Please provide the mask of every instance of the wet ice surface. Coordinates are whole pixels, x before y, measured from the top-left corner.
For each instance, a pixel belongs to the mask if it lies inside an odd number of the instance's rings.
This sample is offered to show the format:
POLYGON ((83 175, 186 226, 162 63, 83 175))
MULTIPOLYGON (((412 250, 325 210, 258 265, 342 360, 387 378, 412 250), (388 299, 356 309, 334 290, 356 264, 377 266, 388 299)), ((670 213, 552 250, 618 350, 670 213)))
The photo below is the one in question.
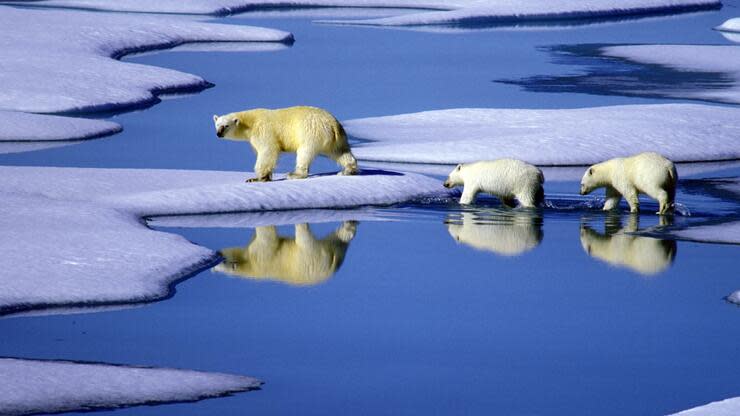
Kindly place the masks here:
POLYGON ((452 109, 346 121, 345 125, 350 136, 370 142, 359 144, 355 153, 360 160, 404 163, 451 164, 501 158, 518 158, 537 165, 588 165, 608 159, 646 151, 656 151, 676 162, 740 159, 740 109, 670 103, 670 105, 641 105, 553 110, 509 109, 452 109))
POLYGON ((182 402, 198 400, 257 389, 262 383, 254 378, 222 374, 170 369, 62 361, 49 361, 7 358, 0 358, 0 374, 4 380, 0 387, 0 414, 10 416, 110 409, 140 405, 150 405, 165 402, 182 402))

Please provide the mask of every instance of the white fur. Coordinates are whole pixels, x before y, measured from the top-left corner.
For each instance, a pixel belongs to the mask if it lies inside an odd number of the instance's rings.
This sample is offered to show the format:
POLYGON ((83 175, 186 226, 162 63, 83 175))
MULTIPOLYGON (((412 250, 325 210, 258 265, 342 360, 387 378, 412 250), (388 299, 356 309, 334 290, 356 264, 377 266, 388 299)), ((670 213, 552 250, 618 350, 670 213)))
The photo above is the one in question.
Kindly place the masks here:
POLYGON ((472 204, 479 192, 489 193, 500 198, 505 205, 513 205, 515 198, 523 207, 535 207, 542 200, 542 185, 544 181, 544 177, 540 169, 523 161, 512 159, 497 159, 499 160, 477 162, 457 165, 445 182, 445 187, 464 186, 463 194, 460 200, 460 204, 472 204))
POLYGON ((645 194, 658 201, 660 205, 658 214, 666 214, 672 211, 674 207, 675 190, 678 178, 674 163, 657 153, 647 152, 624 158, 616 158, 591 166, 585 173, 581 182, 581 194, 587 194, 598 188, 605 187, 607 199, 603 208, 605 210, 610 210, 617 207, 622 197, 625 197, 630 207, 631 212, 639 212, 639 194, 645 194))

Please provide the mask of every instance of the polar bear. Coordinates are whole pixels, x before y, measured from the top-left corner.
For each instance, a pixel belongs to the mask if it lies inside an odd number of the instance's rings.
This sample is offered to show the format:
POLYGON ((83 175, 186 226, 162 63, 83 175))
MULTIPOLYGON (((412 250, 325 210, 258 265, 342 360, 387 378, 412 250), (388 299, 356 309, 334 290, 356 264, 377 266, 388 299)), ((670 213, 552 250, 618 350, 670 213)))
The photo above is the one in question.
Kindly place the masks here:
POLYGON ((445 221, 449 233, 456 241, 482 251, 488 251, 501 256, 518 256, 533 249, 539 245, 543 237, 541 216, 528 215, 522 211, 495 212, 480 211, 475 213, 463 212, 460 218, 450 217, 445 221))
POLYGON ((297 153, 295 172, 288 174, 289 179, 307 178, 311 163, 317 155, 327 156, 342 166, 341 175, 352 175, 358 172, 357 162, 350 149, 346 134, 341 124, 328 112, 320 108, 303 106, 278 109, 256 109, 232 113, 220 116, 213 116, 217 137, 226 139, 250 142, 257 155, 257 159, 254 170, 257 176, 246 181, 270 181, 281 152, 293 152, 297 153))
POLYGON ((678 247, 674 240, 664 240, 631 234, 639 230, 637 214, 631 214, 628 225, 623 228, 609 229, 603 234, 598 233, 587 224, 582 222, 580 230, 580 238, 583 250, 590 256, 604 261, 612 265, 626 267, 638 273, 648 276, 655 275, 667 269, 674 261, 678 247))
POLYGON ((674 163, 659 154, 652 152, 646 152, 624 158, 615 158, 591 166, 585 173, 581 181, 580 195, 585 195, 598 188, 606 187, 606 201, 602 210, 608 211, 617 207, 622 197, 625 197, 633 213, 639 212, 639 203, 638 194, 646 194, 659 202, 658 215, 670 214, 674 208, 675 191, 678 178, 674 163))
POLYGON ((463 185, 464 189, 459 204, 472 204, 479 192, 489 193, 500 198, 503 204, 507 206, 514 206, 515 198, 523 207, 534 207, 544 201, 544 194, 543 190, 544 176, 541 170, 534 166, 523 161, 512 159, 500 159, 496 160, 462 164, 457 165, 443 184, 448 188, 463 185))
POLYGON ((328 279, 340 268, 350 243, 356 233, 357 221, 346 221, 332 233, 323 239, 317 239, 311 231, 308 224, 295 224, 295 238, 279 236, 275 226, 256 227, 254 236, 247 247, 239 247, 227 248, 220 251, 225 260, 214 268, 215 271, 237 276, 260 280, 277 280, 292 285, 301 286, 316 285, 328 279))

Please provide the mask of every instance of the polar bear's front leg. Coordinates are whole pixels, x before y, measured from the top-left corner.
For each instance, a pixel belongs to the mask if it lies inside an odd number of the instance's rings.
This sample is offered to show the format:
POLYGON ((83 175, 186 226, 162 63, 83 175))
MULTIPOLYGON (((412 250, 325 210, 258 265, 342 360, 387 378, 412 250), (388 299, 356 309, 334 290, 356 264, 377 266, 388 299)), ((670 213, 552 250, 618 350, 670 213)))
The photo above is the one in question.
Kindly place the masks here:
POLYGON ((316 153, 309 148, 305 147, 299 147, 297 151, 295 172, 288 174, 288 179, 302 179, 308 176, 309 167, 312 162, 316 156, 316 153))
POLYGON ((624 195, 630 207, 630 213, 639 213, 639 202, 638 193, 636 189, 632 188, 626 191, 624 195))
POLYGON ((603 207, 603 211, 609 211, 617 208, 622 198, 622 196, 617 190, 610 186, 606 187, 606 200, 603 207))
POLYGON ((472 186, 465 185, 464 188, 463 193, 459 202, 460 204, 467 205, 471 204, 475 201, 476 196, 479 191, 477 187, 470 185, 472 186))
POLYGON ((272 173, 277 163, 279 152, 275 149, 267 148, 269 149, 263 149, 257 150, 257 158, 254 169, 256 174, 256 178, 247 179, 247 182, 257 182, 255 181, 264 182, 271 181, 272 177, 272 173))

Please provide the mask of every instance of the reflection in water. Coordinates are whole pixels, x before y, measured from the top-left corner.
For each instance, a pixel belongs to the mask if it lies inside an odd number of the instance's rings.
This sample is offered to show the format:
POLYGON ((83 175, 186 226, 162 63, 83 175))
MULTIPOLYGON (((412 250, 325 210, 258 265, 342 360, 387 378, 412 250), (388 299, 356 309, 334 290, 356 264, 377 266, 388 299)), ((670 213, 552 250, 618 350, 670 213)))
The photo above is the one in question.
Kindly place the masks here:
POLYGON ((354 221, 345 221, 334 232, 322 239, 317 239, 311 231, 308 224, 295 224, 295 238, 279 236, 275 226, 256 227, 254 236, 246 247, 236 247, 223 249, 220 253, 225 259, 222 263, 216 266, 213 270, 231 275, 252 279, 265 280, 277 280, 292 285, 305 286, 318 284, 328 279, 338 270, 342 263, 350 242, 355 236, 358 223, 354 221))
POLYGON ((504 79, 496 81, 519 86, 530 92, 583 93, 595 95, 608 95, 642 97, 693 99, 735 103, 719 98, 712 98, 696 92, 716 90, 732 90, 740 82, 734 74, 716 71, 686 70, 673 69, 667 66, 646 64, 615 57, 606 56, 604 50, 605 45, 562 45, 544 48, 555 56, 555 62, 568 65, 582 65, 585 73, 573 75, 534 76, 521 79, 504 79))
MULTIPOLYGON (((622 228, 620 214, 610 214, 605 221, 605 233, 601 234, 593 229, 583 219, 580 228, 580 238, 583 249, 590 256, 604 261, 612 265, 625 267, 643 275, 655 275, 667 269, 672 263, 676 255, 677 247, 675 240, 666 240, 629 234, 626 233, 637 232, 639 227, 639 216, 635 214, 629 216, 628 224, 622 228)), ((661 226, 670 225, 671 217, 661 218, 661 226)))
POLYGON ((450 234, 458 243, 462 243, 479 250, 488 251, 504 256, 516 256, 531 250, 539 245, 543 237, 542 226, 542 217, 535 210, 500 210, 492 209, 469 212, 463 212, 457 215, 450 215, 445 222, 450 234))

